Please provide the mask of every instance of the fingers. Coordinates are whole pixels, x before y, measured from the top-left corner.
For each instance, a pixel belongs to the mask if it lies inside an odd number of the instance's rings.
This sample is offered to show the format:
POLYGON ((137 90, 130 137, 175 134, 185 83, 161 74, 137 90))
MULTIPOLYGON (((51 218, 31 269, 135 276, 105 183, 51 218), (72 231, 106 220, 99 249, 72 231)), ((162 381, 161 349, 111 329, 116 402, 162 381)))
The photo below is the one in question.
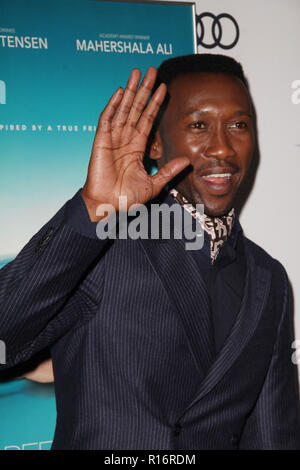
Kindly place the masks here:
POLYGON ((162 84, 156 91, 150 101, 146 109, 145 108, 156 79, 157 73, 155 67, 149 67, 139 88, 141 73, 139 69, 133 69, 131 73, 125 89, 119 88, 112 96, 107 105, 101 114, 98 124, 94 143, 98 147, 117 147, 122 144, 128 144, 133 136, 134 132, 138 129, 139 133, 148 137, 156 115, 165 96, 166 90, 166 86, 162 84))
POLYGON ((152 197, 156 197, 160 192, 165 185, 185 168, 190 164, 190 160, 186 157, 179 157, 175 158, 167 163, 152 177, 153 191, 152 197))
POLYGON ((131 137, 136 129, 136 126, 144 110, 156 79, 157 70, 153 67, 150 67, 147 71, 143 80, 139 88, 137 82, 135 82, 133 87, 129 86, 133 84, 129 81, 125 91, 123 99, 113 120, 113 126, 115 130, 115 134, 120 137, 122 136, 125 141, 129 141, 131 137))
POLYGON ((166 85, 162 83, 155 92, 150 101, 147 107, 140 118, 137 127, 139 133, 144 135, 147 139, 153 126, 154 121, 157 115, 161 105, 166 95, 167 89, 166 85))
POLYGON ((141 76, 141 73, 139 69, 133 69, 131 73, 125 89, 123 97, 121 102, 114 116, 113 122, 113 126, 116 130, 121 129, 125 126, 129 114, 138 88, 141 76))
POLYGON ((154 67, 149 67, 139 89, 136 94, 134 101, 133 101, 127 121, 130 127, 135 128, 137 123, 139 120, 143 112, 156 80, 157 72, 154 67))
POLYGON ((95 137, 95 141, 100 140, 104 142, 107 141, 111 142, 110 132, 111 134, 111 123, 114 116, 118 107, 121 102, 124 92, 120 86, 112 96, 101 114, 99 119, 95 137))

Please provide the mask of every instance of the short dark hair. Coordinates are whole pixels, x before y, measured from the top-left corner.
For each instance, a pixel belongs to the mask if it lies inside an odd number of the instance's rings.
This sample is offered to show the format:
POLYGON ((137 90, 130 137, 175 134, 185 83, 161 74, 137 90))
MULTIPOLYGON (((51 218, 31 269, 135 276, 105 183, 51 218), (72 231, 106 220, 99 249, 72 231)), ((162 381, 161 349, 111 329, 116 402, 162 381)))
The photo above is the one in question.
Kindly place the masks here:
POLYGON ((199 73, 203 72, 214 73, 223 73, 232 75, 240 79, 248 89, 248 85, 241 64, 231 57, 218 54, 206 54, 194 54, 176 57, 168 59, 161 63, 158 69, 156 82, 154 86, 154 91, 161 83, 165 83, 168 87, 177 76, 187 73, 199 73))

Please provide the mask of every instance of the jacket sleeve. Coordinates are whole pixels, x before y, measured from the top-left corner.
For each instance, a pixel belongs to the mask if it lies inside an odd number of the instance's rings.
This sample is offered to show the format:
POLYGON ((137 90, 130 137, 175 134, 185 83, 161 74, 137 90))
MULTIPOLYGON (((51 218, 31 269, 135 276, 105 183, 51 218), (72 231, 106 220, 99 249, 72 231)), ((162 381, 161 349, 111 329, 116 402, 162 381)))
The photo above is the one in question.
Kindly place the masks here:
POLYGON ((248 418, 242 434, 239 446, 240 450, 250 449, 253 450, 257 449, 278 450, 300 449, 300 421, 297 371, 297 367, 292 361, 292 343, 293 339, 292 330, 292 319, 290 313, 290 289, 288 279, 284 268, 280 265, 284 278, 282 288, 284 292, 281 312, 276 341, 274 345, 273 353, 269 368, 262 388, 254 408, 248 418))
POLYGON ((100 258, 108 241, 98 239, 96 233, 96 223, 91 222, 85 205, 79 190, 72 199, 68 201, 29 241, 14 260, 0 270, 0 335, 1 345, 5 347, 5 360, 0 361, 0 371, 6 369, 26 360, 40 350, 51 345, 54 341, 77 323, 85 307, 77 288, 95 261, 100 258))

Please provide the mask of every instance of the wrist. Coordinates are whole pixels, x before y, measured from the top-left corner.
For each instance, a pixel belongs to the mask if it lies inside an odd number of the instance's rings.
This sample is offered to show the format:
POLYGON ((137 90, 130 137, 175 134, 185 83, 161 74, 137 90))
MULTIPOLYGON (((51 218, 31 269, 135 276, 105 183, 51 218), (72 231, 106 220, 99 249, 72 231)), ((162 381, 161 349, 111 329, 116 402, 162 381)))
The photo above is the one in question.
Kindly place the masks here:
POLYGON ((100 221, 109 216, 116 210, 111 206, 111 210, 106 210, 103 215, 97 215, 97 209, 98 209, 100 205, 108 205, 108 203, 103 202, 105 201, 100 201, 93 198, 88 195, 86 189, 82 188, 80 191, 81 194, 87 209, 91 222, 96 222, 100 221))

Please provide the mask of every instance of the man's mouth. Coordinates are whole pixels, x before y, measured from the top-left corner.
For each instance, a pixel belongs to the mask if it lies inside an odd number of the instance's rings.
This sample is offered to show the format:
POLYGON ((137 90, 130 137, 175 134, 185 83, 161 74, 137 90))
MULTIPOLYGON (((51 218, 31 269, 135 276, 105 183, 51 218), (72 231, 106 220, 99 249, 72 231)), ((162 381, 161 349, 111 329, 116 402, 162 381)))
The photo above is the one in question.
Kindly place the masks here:
POLYGON ((232 176, 232 173, 218 173, 216 174, 210 174, 202 177, 205 181, 216 184, 223 184, 228 183, 232 176))
POLYGON ((211 193, 219 195, 226 194, 231 190, 233 182, 233 176, 236 170, 229 169, 223 169, 217 168, 213 170, 208 168, 201 177, 207 189, 211 193))

